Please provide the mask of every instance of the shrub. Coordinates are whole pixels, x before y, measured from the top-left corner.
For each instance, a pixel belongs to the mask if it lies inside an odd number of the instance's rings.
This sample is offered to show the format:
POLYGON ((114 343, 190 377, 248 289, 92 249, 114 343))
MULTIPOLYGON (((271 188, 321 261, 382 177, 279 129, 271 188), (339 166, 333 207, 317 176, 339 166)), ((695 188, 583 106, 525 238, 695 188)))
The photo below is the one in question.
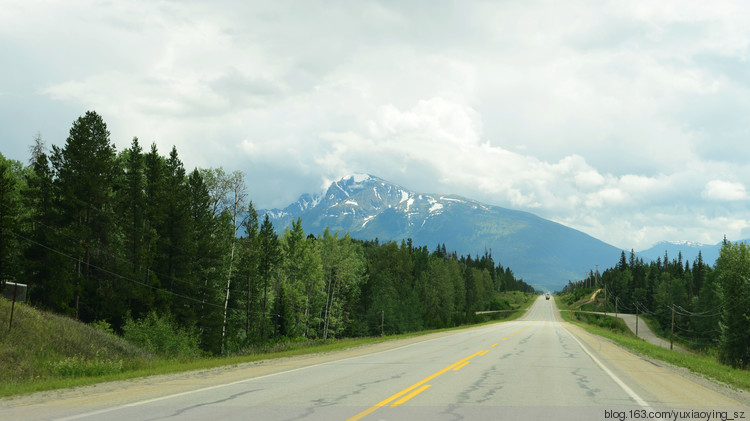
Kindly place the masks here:
POLYGON ((179 328, 170 315, 160 316, 153 311, 145 317, 136 321, 128 317, 123 328, 123 334, 126 339, 148 351, 168 358, 185 359, 194 358, 202 355, 198 343, 198 335, 190 330, 179 328))
POLYGON ((89 324, 94 328, 114 335, 114 331, 110 323, 105 320, 98 320, 91 323, 89 324))
POLYGON ((72 356, 59 361, 50 363, 49 367, 51 374, 63 377, 78 377, 99 376, 109 374, 118 373, 123 371, 123 360, 113 360, 108 358, 102 359, 98 359, 89 360, 82 356, 72 356))

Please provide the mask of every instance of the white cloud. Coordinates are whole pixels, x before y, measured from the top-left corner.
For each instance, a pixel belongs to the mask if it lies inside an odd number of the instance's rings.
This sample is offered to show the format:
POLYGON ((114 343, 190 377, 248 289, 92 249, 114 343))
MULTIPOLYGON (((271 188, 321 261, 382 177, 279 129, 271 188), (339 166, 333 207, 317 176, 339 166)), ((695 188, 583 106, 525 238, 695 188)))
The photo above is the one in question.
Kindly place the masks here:
MULTIPOLYGON (((0 48, 14 57, 14 65, 0 69, 3 86, 0 107, 26 118, 9 118, 0 125, 0 139, 30 139, 46 118, 37 110, 53 110, 73 122, 70 109, 97 110, 106 120, 118 147, 126 147, 134 135, 166 152, 175 144, 187 166, 222 166, 246 171, 257 206, 284 206, 304 192, 318 190, 321 181, 354 172, 369 172, 417 190, 436 193, 455 193, 503 206, 524 209, 567 224, 621 247, 646 247, 660 240, 697 240, 710 243, 747 232, 745 203, 750 175, 750 123, 750 74, 747 70, 750 6, 740 2, 552 2, 466 2, 429 7, 410 2, 318 4, 314 3, 221 1, 211 3, 131 1, 104 4, 83 0, 58 4, 30 0, 9 2, 0 15, 0 48)), ((3 153, 25 161, 26 146, 2 143, 3 153)), ((63 136, 47 140, 61 145, 67 128, 59 128, 63 136)))
POLYGON ((720 180, 711 180, 706 184, 702 194, 704 198, 711 200, 728 201, 739 201, 748 199, 748 194, 744 185, 739 182, 732 182, 720 180))

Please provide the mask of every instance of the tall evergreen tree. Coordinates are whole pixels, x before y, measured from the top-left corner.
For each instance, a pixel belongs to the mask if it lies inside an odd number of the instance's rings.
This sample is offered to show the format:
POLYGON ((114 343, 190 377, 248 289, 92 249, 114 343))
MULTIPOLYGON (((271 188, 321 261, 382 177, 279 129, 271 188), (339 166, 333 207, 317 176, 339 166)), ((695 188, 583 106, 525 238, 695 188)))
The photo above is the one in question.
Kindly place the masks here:
POLYGON ((105 317, 107 311, 104 305, 106 292, 111 290, 113 280, 108 274, 97 269, 105 266, 116 235, 113 208, 113 183, 116 175, 115 150, 109 139, 110 134, 104 121, 96 112, 89 111, 74 122, 64 148, 53 147, 52 163, 57 177, 55 181, 60 194, 57 205, 61 215, 61 226, 65 231, 67 237, 74 240, 65 252, 76 259, 75 272, 64 277, 75 283, 76 297, 75 308, 77 317, 87 320, 105 317))
POLYGON ((133 138, 130 148, 121 153, 120 161, 123 172, 121 179, 121 185, 118 190, 119 223, 122 228, 123 236, 123 251, 127 265, 123 270, 133 279, 138 281, 128 286, 129 303, 128 308, 132 317, 140 318, 150 311, 153 301, 153 290, 148 287, 146 270, 147 266, 147 240, 148 234, 146 222, 147 199, 144 155, 137 138, 133 138))
POLYGON ((142 270, 144 232, 145 228, 146 188, 146 181, 144 171, 144 157, 137 138, 133 138, 130 148, 125 156, 124 168, 125 172, 125 182, 122 191, 122 200, 121 204, 124 229, 124 240, 127 260, 131 263, 133 274, 137 276, 141 274, 142 270))
POLYGON ((165 168, 166 172, 162 202, 164 209, 162 225, 157 231, 159 236, 160 273, 166 276, 168 289, 174 294, 171 300, 171 311, 179 323, 188 326, 192 325, 197 321, 193 299, 197 296, 197 283, 191 271, 191 264, 190 259, 193 254, 193 244, 191 240, 192 226, 189 213, 190 207, 190 199, 185 170, 174 146, 167 159, 165 168))
POLYGON ((238 242, 239 248, 239 258, 238 267, 235 275, 238 280, 238 288, 244 292, 243 296, 238 295, 234 302, 238 308, 244 310, 240 319, 244 338, 242 345, 246 346, 260 341, 260 327, 263 322, 261 297, 263 293, 262 284, 259 274, 259 259, 260 255, 259 244, 259 228, 258 215, 252 202, 249 201, 246 218, 243 225, 246 236, 240 238, 238 242))
POLYGON ((17 228, 20 210, 19 205, 17 182, 9 164, 4 157, 0 156, 0 282, 7 280, 15 280, 15 276, 17 272, 17 259, 15 251, 17 249, 16 242, 16 236, 14 232, 17 228))
POLYGON ((274 270, 280 261, 281 256, 278 237, 274 230, 273 226, 267 213, 260 229, 258 239, 258 269, 260 278, 263 286, 261 302, 263 319, 261 322, 260 336, 262 341, 267 338, 267 326, 269 314, 268 307, 272 292, 274 270))
POLYGON ((26 209, 26 216, 29 220, 26 225, 29 230, 28 235, 31 241, 24 250, 24 275, 29 284, 30 301, 45 308, 70 315, 72 311, 70 306, 73 301, 74 292, 71 284, 63 280, 58 274, 64 273, 69 265, 68 259, 60 254, 52 252, 51 248, 60 247, 58 228, 58 214, 56 206, 56 191, 53 182, 53 173, 41 136, 37 135, 32 146, 32 153, 30 169, 26 174, 26 187, 23 191, 23 202, 26 209))
POLYGON ((202 348, 215 354, 220 353, 224 344, 219 333, 222 329, 221 304, 222 299, 220 279, 224 270, 224 263, 222 256, 224 242, 222 242, 217 234, 217 221, 211 211, 211 198, 200 171, 195 170, 188 176, 188 183, 190 194, 190 216, 192 224, 192 236, 190 240, 194 245, 192 249, 193 255, 191 260, 192 272, 197 283, 197 298, 201 301, 197 308, 197 326, 199 331, 202 348))
POLYGON ((719 354, 722 361, 735 367, 747 367, 750 363, 750 331, 748 327, 750 319, 750 247, 745 243, 732 243, 726 240, 721 249, 720 255, 716 263, 716 271, 723 295, 724 310, 721 320, 721 333, 719 354))

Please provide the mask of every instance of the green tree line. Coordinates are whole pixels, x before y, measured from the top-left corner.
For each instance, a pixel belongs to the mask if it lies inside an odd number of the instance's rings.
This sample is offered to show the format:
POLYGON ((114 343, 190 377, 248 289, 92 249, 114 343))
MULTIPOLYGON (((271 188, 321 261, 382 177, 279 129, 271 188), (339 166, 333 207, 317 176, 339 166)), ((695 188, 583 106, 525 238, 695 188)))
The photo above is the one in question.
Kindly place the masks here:
POLYGON ((180 328, 194 333, 202 350, 215 354, 239 352, 247 347, 285 338, 327 338, 398 333, 425 328, 449 326, 475 321, 476 310, 498 310, 510 307, 498 294, 504 291, 534 292, 532 288, 493 260, 490 252, 473 258, 448 252, 444 244, 431 252, 425 247, 414 247, 410 240, 399 243, 355 240, 345 233, 325 231, 317 235, 304 232, 298 219, 279 236, 267 216, 260 217, 247 197, 245 176, 240 172, 227 173, 221 168, 186 170, 175 147, 164 157, 153 143, 146 151, 135 137, 128 149, 116 151, 103 118, 92 110, 75 121, 63 146, 47 149, 39 134, 34 140, 28 165, 0 157, 0 282, 11 280, 29 284, 29 303, 88 322, 105 321, 118 332, 127 324, 154 314, 167 316, 180 328))
POLYGON ((631 251, 629 259, 623 251, 617 265, 604 271, 598 279, 592 271, 585 280, 570 283, 562 290, 572 294, 573 299, 581 297, 597 288, 607 287, 607 311, 614 311, 646 314, 659 324, 662 331, 669 335, 673 332, 675 337, 697 349, 716 349, 721 361, 735 367, 750 367, 750 267, 750 247, 745 243, 732 243, 724 239, 719 257, 713 266, 705 264, 700 253, 692 263, 684 261, 681 254, 671 259, 667 254, 647 264, 631 251))

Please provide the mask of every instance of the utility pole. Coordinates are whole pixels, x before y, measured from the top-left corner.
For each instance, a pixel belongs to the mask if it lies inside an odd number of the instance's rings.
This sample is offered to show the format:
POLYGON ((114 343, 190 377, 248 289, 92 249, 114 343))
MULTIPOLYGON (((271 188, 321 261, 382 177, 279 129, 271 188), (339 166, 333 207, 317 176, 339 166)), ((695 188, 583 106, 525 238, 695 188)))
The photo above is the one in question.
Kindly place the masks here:
POLYGON ((381 310, 381 336, 384 336, 384 310, 381 310))
POLYGON ((638 322, 639 316, 638 318, 639 312, 639 307, 636 303, 636 327, 635 334, 637 338, 638 336, 638 322))
POLYGON ((595 265, 596 269, 595 278, 595 287, 598 287, 598 273, 599 275, 598 269, 598 265, 599 264, 595 265))
POLYGON ((606 317, 607 314, 608 300, 606 284, 604 286, 605 303, 605 307, 604 311, 606 317))
POLYGON ((675 312, 674 305, 672 305, 672 313, 671 324, 670 343, 670 350, 673 350, 673 340, 674 326, 674 322, 675 312))

